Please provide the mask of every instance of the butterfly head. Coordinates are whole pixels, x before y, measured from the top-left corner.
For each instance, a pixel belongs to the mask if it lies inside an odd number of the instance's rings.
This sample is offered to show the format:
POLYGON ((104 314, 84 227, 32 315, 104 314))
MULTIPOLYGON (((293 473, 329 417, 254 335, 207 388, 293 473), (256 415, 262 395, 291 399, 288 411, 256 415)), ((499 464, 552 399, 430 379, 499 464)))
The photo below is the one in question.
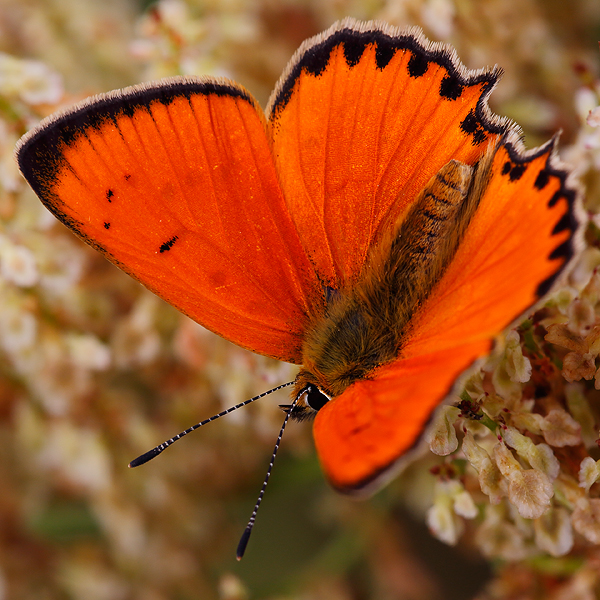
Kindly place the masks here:
POLYGON ((319 410, 329 402, 332 398, 331 392, 321 384, 318 383, 314 375, 303 369, 299 373, 294 384, 294 389, 291 395, 293 403, 289 405, 280 405, 280 408, 285 411, 290 411, 290 417, 297 421, 302 421, 314 418, 319 410))

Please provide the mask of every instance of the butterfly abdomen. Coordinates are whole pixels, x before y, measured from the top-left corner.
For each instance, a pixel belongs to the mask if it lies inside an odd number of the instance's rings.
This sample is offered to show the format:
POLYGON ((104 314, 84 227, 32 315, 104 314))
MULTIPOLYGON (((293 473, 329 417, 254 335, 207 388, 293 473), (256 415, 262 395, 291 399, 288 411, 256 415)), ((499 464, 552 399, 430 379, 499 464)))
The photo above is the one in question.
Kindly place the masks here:
POLYGON ((332 296, 324 315, 317 319, 307 335, 304 346, 304 368, 315 375, 316 381, 328 395, 337 396, 355 381, 367 378, 374 369, 397 358, 408 334, 413 317, 440 278, 455 252, 476 208, 485 184, 483 180, 489 161, 486 157, 476 168, 454 160, 446 164, 427 184, 403 220, 391 227, 369 254, 361 275, 355 285, 332 296))

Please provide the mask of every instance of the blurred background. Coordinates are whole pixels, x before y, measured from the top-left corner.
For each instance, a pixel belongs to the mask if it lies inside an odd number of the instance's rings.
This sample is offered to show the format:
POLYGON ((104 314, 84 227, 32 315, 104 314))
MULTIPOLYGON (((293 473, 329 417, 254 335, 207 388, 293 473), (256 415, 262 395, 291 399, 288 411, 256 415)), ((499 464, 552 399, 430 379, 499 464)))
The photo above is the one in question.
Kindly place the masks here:
MULTIPOLYGON (((431 504, 434 479, 429 470, 441 459, 426 457, 372 499, 358 502, 334 493, 323 479, 313 448, 310 423, 290 423, 244 561, 235 562, 235 549, 260 489, 283 416, 277 405, 288 401, 286 391, 265 398, 187 437, 151 463, 129 471, 129 460, 198 421, 294 377, 296 368, 248 353, 202 329, 153 296, 56 223, 21 180, 11 156, 16 140, 45 115, 95 93, 175 74, 208 74, 230 77, 248 88, 263 106, 289 58, 301 42, 346 16, 420 26, 431 40, 451 42, 468 68, 501 65, 506 73, 490 101, 494 111, 520 122, 529 148, 544 142, 558 129, 588 188, 589 207, 599 203, 596 167, 600 164, 583 120, 598 101, 600 5, 597 0, 245 0, 0 0, 0 397, 0 600, 179 600, 196 599, 459 600, 471 598, 549 598, 540 582, 549 572, 527 563, 485 558, 475 542, 470 521, 454 547, 433 539, 425 524, 425 513, 431 504)), ((586 600, 597 597, 597 580, 579 597, 586 600)))

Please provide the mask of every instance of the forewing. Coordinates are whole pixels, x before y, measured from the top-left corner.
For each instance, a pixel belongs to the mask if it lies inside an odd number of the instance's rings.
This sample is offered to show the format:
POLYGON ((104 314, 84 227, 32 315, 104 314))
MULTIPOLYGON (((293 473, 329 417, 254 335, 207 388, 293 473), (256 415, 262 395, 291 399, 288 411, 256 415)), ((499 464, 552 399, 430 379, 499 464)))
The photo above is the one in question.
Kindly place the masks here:
POLYGON ((23 139, 16 152, 21 171, 47 207, 68 227, 148 288, 202 325, 247 349, 292 362, 300 362, 303 332, 309 310, 321 301, 320 285, 303 249, 280 190, 262 115, 254 100, 245 90, 226 80, 175 78, 96 97, 57 117, 51 117, 23 139))
POLYGON ((267 111, 275 156, 286 200, 307 252, 315 264, 322 280, 334 290, 354 281, 364 263, 368 250, 385 227, 398 221, 424 186, 441 167, 453 159, 472 165, 497 135, 507 130, 509 124, 491 114, 487 106, 487 97, 501 73, 497 69, 474 72, 464 68, 451 48, 440 44, 430 44, 417 29, 401 30, 374 23, 361 23, 347 19, 321 35, 304 43, 294 57, 276 88, 267 111))

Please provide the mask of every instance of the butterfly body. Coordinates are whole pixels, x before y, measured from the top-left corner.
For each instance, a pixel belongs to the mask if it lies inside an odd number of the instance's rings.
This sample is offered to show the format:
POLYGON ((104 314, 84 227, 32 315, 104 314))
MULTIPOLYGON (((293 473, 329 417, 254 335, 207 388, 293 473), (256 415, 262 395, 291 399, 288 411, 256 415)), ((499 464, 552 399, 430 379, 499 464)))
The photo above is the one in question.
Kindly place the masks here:
MULTIPOLYGON (((308 328, 303 350, 303 367, 297 378, 293 395, 297 395, 310 385, 315 385, 328 397, 337 397, 356 380, 369 378, 375 369, 398 358, 418 310, 434 287, 454 253, 480 197, 489 168, 489 157, 476 168, 451 160, 428 183, 413 204, 407 216, 390 227, 372 249, 357 281, 335 294, 315 323, 308 328), (479 176, 475 179, 472 175, 475 170, 479 176)), ((304 408, 301 402, 295 412, 304 408)))
POLYGON ((349 492, 370 489, 385 480, 416 446, 435 408, 447 397, 459 375, 490 350, 496 337, 556 285, 565 276, 580 248, 585 219, 568 172, 554 156, 555 139, 532 151, 524 151, 517 126, 491 113, 486 101, 500 74, 499 69, 468 71, 448 46, 429 43, 418 30, 345 20, 301 46, 277 85, 265 114, 248 92, 228 79, 174 78, 101 95, 46 120, 23 138, 16 149, 20 169, 43 202, 65 225, 154 292, 209 329, 250 350, 301 366, 293 393, 296 418, 314 414, 315 444, 324 470, 335 488, 349 492))

